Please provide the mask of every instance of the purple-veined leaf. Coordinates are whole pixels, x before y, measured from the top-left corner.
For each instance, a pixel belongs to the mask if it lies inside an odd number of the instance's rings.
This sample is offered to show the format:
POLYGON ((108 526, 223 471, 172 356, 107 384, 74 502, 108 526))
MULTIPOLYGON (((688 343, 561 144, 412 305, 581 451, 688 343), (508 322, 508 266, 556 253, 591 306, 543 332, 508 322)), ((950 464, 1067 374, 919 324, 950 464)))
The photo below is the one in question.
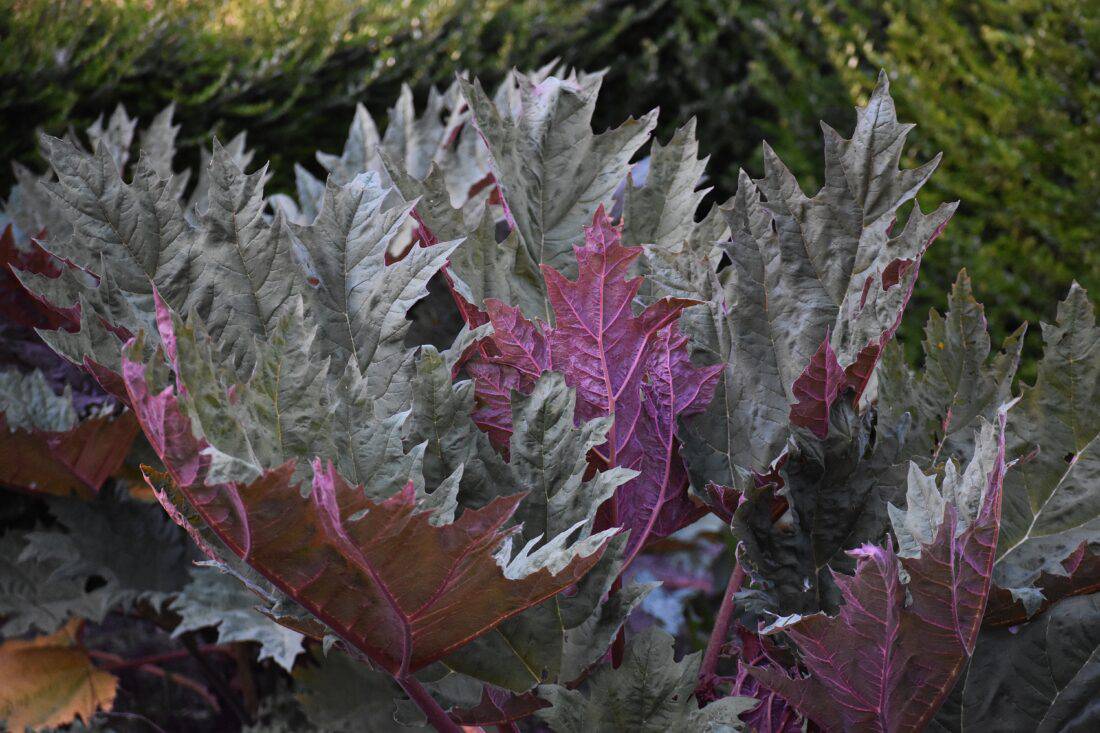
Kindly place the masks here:
POLYGON ((618 466, 640 471, 640 475, 619 489, 612 509, 605 508, 607 525, 631 528, 631 547, 639 547, 647 538, 665 536, 698 517, 701 509, 686 494, 687 478, 680 455, 676 431, 679 418, 702 410, 711 399, 719 367, 696 368, 688 358, 687 341, 675 325, 681 311, 696 302, 685 298, 663 298, 636 315, 631 308, 642 279, 627 277, 641 250, 622 246, 620 230, 599 209, 585 233, 585 245, 575 247, 578 277, 572 281, 544 264, 543 273, 555 319, 554 326, 528 321, 518 309, 490 300, 486 305, 494 331, 465 366, 476 380, 479 404, 475 417, 500 445, 511 431, 508 404, 512 390, 528 391, 535 378, 548 368, 563 373, 567 384, 577 390, 576 419, 580 422, 611 415, 614 419, 605 444, 594 449, 599 468, 618 466))
POLYGON ((793 677, 773 669, 750 667, 750 672, 810 719, 827 729, 855 729, 880 731, 921 730, 929 722, 950 691, 975 647, 989 591, 1000 518, 1004 460, 1003 413, 998 428, 984 424, 974 459, 961 475, 950 463, 941 488, 917 470, 910 474, 907 510, 890 509, 900 549, 896 552, 891 541, 882 546, 866 544, 850 552, 856 560, 855 576, 836 575, 835 580, 844 601, 836 618, 820 614, 782 618, 770 629, 785 632, 795 644, 810 675, 793 677))

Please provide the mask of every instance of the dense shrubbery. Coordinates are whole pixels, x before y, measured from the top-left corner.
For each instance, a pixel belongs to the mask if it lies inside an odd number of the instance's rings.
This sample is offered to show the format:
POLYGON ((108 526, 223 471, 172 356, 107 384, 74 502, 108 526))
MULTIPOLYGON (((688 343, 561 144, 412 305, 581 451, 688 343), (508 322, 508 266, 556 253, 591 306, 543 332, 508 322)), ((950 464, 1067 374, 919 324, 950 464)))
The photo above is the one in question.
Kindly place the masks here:
MULTIPOLYGON (((211 130, 227 138, 246 129, 260 159, 272 161, 277 191, 292 187, 292 164, 340 143, 347 114, 361 101, 381 121, 406 81, 422 105, 431 84, 448 85, 457 69, 470 68, 482 78, 498 82, 512 65, 527 69, 556 56, 579 68, 610 68, 596 122, 597 129, 659 105, 664 112, 657 134, 663 139, 693 114, 721 197, 734 193, 738 165, 758 174, 763 163, 759 141, 766 138, 801 179, 813 185, 821 174, 815 120, 841 125, 855 102, 864 103, 880 67, 896 75, 898 107, 926 131, 913 150, 915 160, 943 151, 948 162, 925 196, 963 202, 954 225, 926 262, 927 276, 915 295, 919 311, 943 302, 954 271, 969 266, 998 340, 1022 323, 1052 318, 1049 293, 1064 291, 1074 277, 1093 293, 1100 285, 1095 239, 1100 147, 1096 142, 1097 19, 1081 3, 983 2, 966 4, 907 2, 724 2, 708 0, 476 3, 460 0, 409 3, 287 2, 276 5, 249 0, 88 3, 83 0, 4 0, 0 115, 15 124, 0 141, 0 160, 30 160, 35 126, 60 135, 68 125, 80 130, 118 102, 143 121, 175 101, 184 161, 198 166, 197 146, 211 130)), ((909 359, 919 359, 920 322, 913 318, 901 327, 909 359)), ((1032 376, 1040 342, 1034 328, 1025 347, 1023 372, 1032 376)))
POLYGON ((148 718, 165 727, 345 730, 548 724, 553 730, 1056 730, 1100 721, 1096 652, 1100 625, 1100 333, 1087 292, 1074 285, 1043 332, 1044 350, 1032 385, 1014 385, 1023 332, 995 351, 965 272, 925 327, 924 369, 913 374, 894 341, 924 258, 957 208, 914 204, 939 160, 904 166, 907 125, 899 122, 883 76, 846 137, 826 126, 824 186, 810 198, 773 150, 764 147, 761 179, 739 172, 735 192, 722 206, 709 206, 694 123, 654 141, 654 112, 596 134, 591 125, 603 76, 548 69, 508 76, 492 95, 477 81, 457 81, 418 112, 401 101, 381 133, 365 108, 357 109, 342 153, 316 155, 325 180, 296 167, 294 195, 265 195, 269 169, 256 167, 241 138, 212 145, 193 175, 179 164, 170 109, 141 129, 121 111, 81 135, 40 140, 49 171, 21 170, 6 207, 0 306, 0 482, 27 498, 6 505, 0 551, 0 713, 13 726, 57 727, 79 714, 93 727, 116 729, 148 718), (162 696, 143 694, 150 677, 166 681, 162 696))

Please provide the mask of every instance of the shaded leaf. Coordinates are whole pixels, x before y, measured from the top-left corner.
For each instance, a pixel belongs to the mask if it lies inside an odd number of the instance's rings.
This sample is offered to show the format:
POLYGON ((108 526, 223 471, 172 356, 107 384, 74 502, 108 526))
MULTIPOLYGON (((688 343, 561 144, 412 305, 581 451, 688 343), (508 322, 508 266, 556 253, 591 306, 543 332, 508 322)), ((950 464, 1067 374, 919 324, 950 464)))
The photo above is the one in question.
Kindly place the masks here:
POLYGON ((930 478, 911 475, 905 512, 891 506, 891 517, 901 550, 896 553, 891 542, 882 547, 867 544, 850 552, 857 561, 855 576, 834 576, 844 602, 837 618, 819 614, 782 618, 769 629, 786 633, 795 643, 811 676, 795 678, 775 669, 750 668, 750 672, 815 723, 829 729, 919 730, 927 725, 953 686, 975 646, 988 593, 999 524, 1005 448, 1002 417, 999 431, 987 424, 983 428, 975 458, 961 475, 949 469, 941 488, 930 478))
POLYGON ((244 641, 260 643, 259 661, 269 657, 289 672, 293 669, 295 658, 303 651, 302 634, 275 623, 257 610, 258 598, 229 575, 214 568, 202 567, 191 570, 191 580, 173 600, 169 609, 179 615, 181 620, 172 633, 175 638, 187 632, 209 627, 217 627, 218 644, 244 641))
POLYGON ((538 711, 537 716, 558 733, 622 730, 641 731, 732 731, 747 729, 737 716, 756 705, 757 701, 750 698, 725 698, 700 709, 694 697, 700 657, 698 653, 686 656, 678 662, 673 657, 673 638, 655 627, 633 638, 620 668, 603 667, 588 679, 588 694, 555 685, 539 687, 539 694, 551 702, 552 707, 538 711))
POLYGON ((20 731, 27 727, 40 728, 65 725, 80 717, 87 722, 95 712, 101 709, 110 710, 114 702, 118 684, 116 677, 95 667, 77 639, 81 622, 76 620, 53 634, 24 641, 12 639, 0 644, 0 678, 6 682, 0 690, 0 719, 9 729, 20 731))
POLYGON ((1100 358, 1100 327, 1096 327, 1094 307, 1084 290, 1075 284, 1064 302, 1059 304, 1056 324, 1043 324, 1044 356, 1039 364, 1036 384, 1023 388, 1019 403, 1010 412, 1009 451, 1013 457, 1028 456, 1006 480, 1004 518, 994 577, 999 586, 1025 594, 1024 603, 1033 612, 1042 599, 1038 593, 1029 590, 1042 573, 1063 574, 1062 562, 1085 541, 1094 555, 1100 550, 1100 358))

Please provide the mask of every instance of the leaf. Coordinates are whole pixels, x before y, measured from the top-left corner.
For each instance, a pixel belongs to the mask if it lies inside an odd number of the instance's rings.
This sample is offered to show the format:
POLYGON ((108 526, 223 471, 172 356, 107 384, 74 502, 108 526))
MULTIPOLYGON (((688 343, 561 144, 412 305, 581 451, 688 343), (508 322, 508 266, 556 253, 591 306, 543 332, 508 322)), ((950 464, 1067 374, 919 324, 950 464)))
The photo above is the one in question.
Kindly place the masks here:
POLYGON ((0 635, 10 638, 23 635, 33 629, 50 635, 73 617, 84 618, 97 622, 102 621, 115 603, 109 588, 101 587, 85 590, 88 578, 69 574, 59 575, 64 562, 49 558, 24 557, 23 552, 27 545, 25 531, 10 530, 0 537, 0 614, 4 619, 0 635))
POLYGON ((460 299, 459 304, 468 323, 478 325, 478 319, 470 311, 487 309, 489 300, 516 307, 524 314, 544 314, 545 286, 536 266, 520 243, 514 230, 509 232, 503 241, 497 242, 495 222, 486 212, 477 227, 467 233, 466 238, 453 252, 446 272, 454 292, 460 299))
POLYGON ((1091 551, 1087 542, 1083 541, 1076 550, 1063 560, 1060 574, 1042 572, 1035 581, 1034 587, 1041 595, 1038 608, 1034 607, 1035 600, 1033 592, 1016 592, 993 585, 983 623, 984 628, 1018 625, 1064 598, 1077 595, 1090 594, 1100 591, 1100 557, 1091 551))
POLYGON ((187 632, 209 627, 216 627, 219 645, 242 641, 260 643, 259 660, 270 658, 287 671, 291 672, 296 657, 303 651, 303 635, 276 623, 257 610, 259 598, 227 574, 214 568, 202 567, 191 570, 191 580, 174 599, 169 608, 180 616, 180 621, 171 634, 175 638, 187 632))
MULTIPOLYGON (((616 469, 601 472, 585 481, 588 451, 604 441, 611 420, 600 417, 574 428, 575 394, 559 373, 544 373, 532 387, 530 396, 517 393, 511 405, 511 423, 517 426, 510 440, 509 461, 499 480, 504 487, 528 487, 530 492, 514 516, 523 527, 518 539, 538 546, 561 533, 576 530, 580 539, 591 535, 599 506, 634 474, 630 470, 616 469)), ((641 586, 623 589, 616 598, 603 602, 622 566, 625 536, 613 539, 604 554, 568 597, 558 596, 503 623, 444 660, 449 667, 519 694, 546 680, 572 680, 605 652, 618 628, 649 589, 641 586)), ((474 443, 485 438, 468 424, 465 442, 474 443)), ((472 500, 468 491, 463 500, 472 500)))
POLYGON ((552 707, 538 711, 536 715, 558 733, 575 733, 598 730, 665 731, 729 731, 746 729, 737 716, 756 705, 757 701, 750 698, 727 698, 700 709, 693 695, 697 679, 700 655, 695 653, 675 662, 672 637, 654 627, 634 637, 619 669, 602 667, 588 679, 588 694, 556 685, 541 686, 538 692, 552 703, 552 707))
POLYGON ((542 268, 556 323, 555 327, 528 322, 518 310, 490 300, 486 305, 495 332, 466 367, 476 380, 480 407, 474 418, 501 443, 510 430, 511 417, 505 411, 512 389, 528 393, 535 379, 547 368, 563 373, 566 383, 577 390, 576 419, 583 421, 614 415, 606 444, 596 448, 599 461, 606 467, 625 467, 640 473, 618 491, 617 511, 606 521, 631 530, 631 547, 640 547, 650 536, 665 536, 699 516, 699 510, 686 495, 686 479, 675 434, 678 417, 702 410, 708 402, 719 367, 699 369, 692 366, 686 352, 686 340, 674 327, 681 310, 694 302, 686 299, 662 299, 635 315, 630 307, 642 280, 625 277, 642 250, 621 246, 621 234, 599 209, 591 226, 585 229, 585 244, 575 248, 579 277, 573 282, 546 265, 542 268))
POLYGON ((17 243, 12 224, 8 224, 0 234, 0 314, 5 318, 7 328, 17 325, 27 328, 40 328, 55 329, 70 324, 74 314, 48 307, 25 290, 14 271, 30 271, 46 277, 58 277, 61 271, 63 264, 43 249, 34 239, 17 243))
POLYGON ((589 129, 601 81, 600 74, 562 79, 551 77, 540 80, 514 72, 514 97, 509 108, 502 110, 490 100, 478 82, 461 82, 463 93, 470 106, 474 121, 489 148, 493 173, 507 203, 507 211, 531 260, 540 266, 547 265, 570 275, 575 272, 570 246, 600 205, 609 205, 615 189, 627 174, 629 160, 647 138, 657 119, 653 112, 637 120, 629 119, 620 127, 596 136, 589 129))
MULTIPOLYGON (((151 395, 144 365, 124 360, 124 373, 137 417, 190 507, 230 551, 379 666, 397 676, 418 670, 514 615, 574 584, 599 558, 609 533, 601 533, 568 545, 568 534, 561 534, 534 553, 529 546, 514 555, 497 557, 498 548, 511 533, 502 528, 520 503, 521 495, 496 499, 481 509, 465 511, 454 523, 437 523, 433 514, 422 511, 413 482, 385 500, 369 500, 361 487, 352 487, 329 465, 315 459, 310 497, 304 499, 291 460, 247 482, 216 483, 217 461, 236 460, 210 453, 205 442, 195 438, 171 388, 151 395), (409 573, 407 557, 417 557, 417 573, 409 573)), ((189 340, 179 339, 181 365, 189 340)), ((239 405, 251 399, 239 391, 239 405)), ((156 492, 156 481, 147 474, 147 479, 156 492)))
POLYGON ((970 278, 964 269, 959 275, 949 296, 949 307, 945 317, 931 310, 926 326, 923 345, 925 361, 915 380, 910 375, 899 348, 895 346, 890 354, 884 356, 884 368, 879 371, 878 411, 889 422, 895 422, 906 410, 912 415, 913 427, 905 446, 906 454, 927 468, 947 458, 966 460, 974 449, 970 441, 977 418, 993 419, 997 409, 1011 399, 1011 387, 1023 342, 1023 327, 1006 340, 1000 354, 990 360, 990 342, 983 306, 974 300, 970 278))
POLYGON ((906 511, 889 509, 900 549, 897 553, 890 541, 883 547, 867 544, 850 552, 857 562, 855 576, 834 576, 844 601, 837 618, 819 614, 782 618, 769 629, 786 633, 796 645, 811 676, 794 678, 774 669, 750 667, 749 672, 816 723, 828 729, 921 730, 938 710, 974 649, 989 589, 999 524, 1005 448, 1002 417, 1000 430, 984 425, 975 458, 961 475, 949 468, 939 489, 932 478, 911 474, 906 511))
POLYGON ((308 269, 317 282, 307 290, 319 327, 320 353, 344 364, 350 358, 365 375, 376 370, 380 384, 386 386, 405 358, 404 336, 409 327, 406 314, 413 305, 427 294, 428 279, 443 267, 456 242, 429 248, 415 248, 397 262, 386 265, 386 253, 408 215, 408 207, 384 208, 385 191, 378 186, 376 177, 366 175, 338 187, 331 179, 327 185, 318 216, 310 225, 292 227, 308 255, 308 269))
POLYGON ((792 386, 792 392, 799 402, 791 407, 790 420, 792 425, 807 428, 819 439, 825 439, 828 435, 830 410, 845 382, 844 373, 831 347, 828 335, 814 354, 806 368, 792 386))
POLYGON ((698 142, 695 137, 696 122, 693 118, 675 132, 667 144, 662 146, 654 140, 644 183, 639 182, 633 174, 625 189, 623 207, 623 241, 627 246, 650 245, 666 249, 677 247, 689 237, 695 225, 695 212, 709 189, 698 190, 709 156, 698 159, 698 142))
POLYGON ((1042 599, 1038 592, 1028 591, 1042 574, 1063 575, 1062 562, 1085 541, 1093 554, 1100 551, 1100 400, 1100 327, 1096 327, 1094 307, 1085 291, 1075 284, 1059 307, 1055 325, 1043 324, 1044 350, 1035 385, 1023 388, 1019 403, 1012 410, 1008 442, 1010 455, 1017 457, 1036 453, 1011 472, 1006 484, 1003 526, 994 578, 998 586, 1026 594, 1025 605, 1033 612, 1042 599))
POLYGON ((828 434, 823 440, 807 430, 796 430, 780 467, 766 476, 746 477, 738 487, 723 489, 734 496, 726 498, 726 507, 734 506, 732 525, 734 535, 742 545, 740 561, 772 599, 772 610, 782 614, 835 611, 839 600, 832 571, 852 569, 852 561, 846 551, 861 544, 881 542, 889 526, 886 504, 904 500, 903 450, 907 423, 891 426, 875 420, 874 413, 859 414, 849 397, 841 397, 830 408, 828 434))
POLYGON ((400 724, 395 720, 395 698, 402 695, 400 688, 386 675, 352 659, 348 655, 334 651, 324 657, 314 655, 315 665, 300 665, 294 673, 296 696, 309 722, 319 730, 352 733, 365 730, 404 731, 425 729, 420 726, 408 726, 400 724))
POLYGON ((8 729, 20 731, 27 727, 42 728, 66 725, 79 718, 88 721, 99 709, 110 710, 114 702, 118 683, 116 676, 95 668, 85 650, 80 647, 77 637, 81 621, 76 620, 53 634, 24 641, 11 639, 0 645, 0 678, 6 681, 0 692, 0 720, 5 722, 8 729))
POLYGON ((968 731, 1043 731, 1086 730, 1100 718, 1100 594, 1065 599, 1022 628, 983 630, 969 666, 955 693, 959 698, 959 709, 952 711, 946 707, 932 726, 933 730, 968 731))
POLYGON ((180 531, 155 505, 130 498, 120 486, 108 487, 92 500, 50 498, 48 506, 60 525, 36 530, 26 535, 26 544, 20 556, 20 561, 54 565, 49 582, 86 584, 95 579, 107 596, 111 607, 129 608, 140 599, 158 607, 185 585, 193 550, 180 531))
POLYGON ((62 395, 56 394, 41 371, 36 370, 28 373, 11 369, 0 371, 0 412, 10 431, 68 432, 76 426, 78 418, 72 403, 71 390, 67 388, 62 395))
POLYGON ((903 141, 911 126, 898 123, 884 75, 866 107, 859 109, 853 138, 844 141, 832 128, 825 127, 826 185, 810 199, 768 146, 764 149, 765 177, 755 182, 742 171, 734 199, 723 208, 733 237, 723 246, 732 266, 717 274, 717 286, 706 284, 720 264, 707 249, 683 253, 698 263, 680 270, 696 271, 695 286, 711 290, 710 318, 693 318, 685 323, 693 342, 708 356, 708 362, 727 364, 709 410, 686 423, 685 450, 698 489, 708 482, 734 486, 739 468, 765 474, 784 447, 790 430, 788 410, 797 397, 792 389, 827 336, 847 384, 861 396, 873 373, 884 345, 892 338, 910 295, 922 255, 950 218, 955 206, 946 204, 927 216, 915 206, 900 234, 892 230, 899 208, 914 198, 935 167, 939 158, 914 170, 898 170, 903 141))
POLYGON ((106 480, 120 468, 137 433, 137 425, 132 414, 126 413, 113 417, 108 414, 79 420, 73 402, 71 389, 67 384, 63 394, 57 395, 40 370, 24 374, 13 369, 0 372, 0 484, 36 493, 60 495, 74 494, 88 496, 100 490, 106 480))

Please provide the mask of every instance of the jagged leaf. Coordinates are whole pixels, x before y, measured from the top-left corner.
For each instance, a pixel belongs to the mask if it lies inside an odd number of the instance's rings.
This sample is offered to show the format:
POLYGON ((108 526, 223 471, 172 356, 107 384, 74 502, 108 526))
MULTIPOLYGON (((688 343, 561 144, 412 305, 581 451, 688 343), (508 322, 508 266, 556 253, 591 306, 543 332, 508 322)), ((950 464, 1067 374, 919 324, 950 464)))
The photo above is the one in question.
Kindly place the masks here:
POLYGON ((20 636, 32 630, 48 634, 53 633, 72 617, 102 621, 114 603, 113 593, 107 587, 96 587, 86 591, 87 578, 71 574, 62 575, 58 572, 64 563, 56 559, 22 557, 27 544, 25 531, 10 530, 0 537, 0 614, 4 619, 0 634, 5 637, 20 636))
MULTIPOLYGON (((576 583, 599 558, 609 534, 596 534, 570 545, 568 533, 560 534, 535 552, 530 547, 498 558, 496 553, 510 532, 502 529, 521 501, 521 495, 495 499, 481 509, 464 511, 452 524, 437 523, 431 513, 422 511, 412 480, 389 498, 370 500, 361 487, 350 486, 330 464, 314 461, 310 498, 303 498, 293 459, 270 469, 263 461, 271 457, 270 448, 258 465, 259 475, 247 481, 234 480, 234 454, 210 449, 206 440, 195 436, 171 386, 152 394, 145 365, 124 360, 124 373, 133 406, 147 436, 191 508, 230 551, 382 668, 399 676, 420 669, 514 615, 576 583), (417 557, 417 573, 408 573, 407 556, 417 557)), ((252 390, 242 386, 234 400, 203 400, 208 413, 231 411, 231 403, 250 404, 252 390)), ((191 391, 205 376, 184 371, 180 387, 188 397, 188 412, 198 409, 191 391)), ((180 365, 188 362, 192 339, 178 337, 174 342, 180 365)), ((243 422, 235 427, 246 440, 258 437, 255 427, 243 422)), ((233 445, 234 450, 256 445, 256 441, 233 445)), ((249 460, 260 454, 253 450, 242 454, 249 460)))
POLYGON ((705 731, 714 732, 747 730, 737 716, 758 704, 755 699, 730 697, 700 708, 694 697, 700 657, 698 653, 686 656, 678 662, 673 658, 673 637, 654 627, 635 637, 630 644, 622 664, 617 670, 603 666, 588 679, 588 694, 556 685, 541 686, 538 692, 552 703, 552 707, 538 711, 537 715, 557 733, 623 730, 652 732, 663 731, 705 731))
POLYGON ((623 242, 628 246, 653 245, 660 249, 678 248, 690 235, 695 226, 695 214, 701 201, 709 189, 696 189, 702 179, 709 156, 698 158, 698 142, 695 137, 696 122, 693 118, 675 132, 667 144, 663 145, 654 140, 644 183, 637 181, 633 174, 625 189, 623 205, 623 242))
POLYGON ((727 363, 710 409, 687 424, 686 451, 699 489, 708 481, 734 486, 739 468, 765 473, 785 446, 790 428, 788 414, 797 397, 792 388, 827 336, 848 384, 860 396, 871 377, 884 345, 893 337, 910 294, 923 253, 945 225, 956 207, 946 204, 927 216, 916 206, 899 234, 891 231, 899 208, 913 199, 936 166, 938 159, 914 170, 898 170, 904 138, 911 126, 898 123, 884 75, 866 107, 857 110, 856 130, 848 141, 825 127, 826 185, 812 199, 803 194, 793 176, 767 146, 764 151, 765 177, 755 182, 742 171, 735 198, 724 208, 733 238, 723 246, 732 266, 719 274, 717 287, 706 285, 707 265, 718 266, 705 249, 683 255, 702 259, 695 268, 697 286, 713 291, 710 318, 687 321, 692 339, 713 363, 727 363))
POLYGON ((791 677, 775 668, 750 668, 750 672, 811 720, 826 729, 922 730, 945 700, 976 644, 989 588, 1000 517, 1005 448, 1002 416, 999 429, 984 424, 974 460, 961 475, 949 469, 940 488, 932 478, 911 474, 905 511, 891 506, 891 518, 900 548, 896 553, 890 540, 883 546, 866 544, 850 552, 857 561, 855 576, 836 575, 834 579, 844 600, 837 618, 819 614, 782 618, 770 629, 786 633, 795 643, 811 675, 791 677))
POLYGON ((53 565, 50 582, 85 584, 95 577, 111 607, 130 607, 135 601, 144 600, 158 606, 187 583, 188 564, 193 558, 191 546, 176 526, 156 505, 131 498, 118 486, 103 490, 92 500, 50 498, 49 509, 61 525, 29 532, 19 561, 53 565))
POLYGON ((259 659, 271 658, 288 672, 292 670, 296 658, 303 650, 303 635, 278 624, 257 610, 258 598, 229 575, 214 568, 199 567, 192 570, 190 581, 171 602, 170 609, 180 616, 180 622, 173 631, 174 638, 186 632, 216 626, 219 644, 243 641, 260 643, 259 659))
POLYGON ((839 600, 831 570, 852 568, 846 551, 865 542, 880 542, 888 527, 887 502, 899 502, 905 497, 903 456, 906 422, 893 426, 874 421, 874 414, 859 414, 849 398, 840 398, 831 406, 827 436, 823 439, 807 431, 796 431, 781 468, 765 480, 746 482, 745 499, 732 514, 733 534, 743 543, 742 562, 760 584, 769 591, 778 614, 805 613, 821 610, 834 611, 839 600))
POLYGON ((946 316, 931 310, 926 326, 923 345, 925 360, 915 380, 903 363, 900 348, 893 344, 884 358, 884 368, 879 373, 878 412, 887 422, 896 421, 906 410, 912 416, 913 426, 905 447, 906 454, 928 468, 950 458, 966 460, 974 448, 970 440, 978 418, 993 419, 998 408, 1010 400, 1012 383, 1023 342, 1023 328, 1006 340, 1000 354, 990 360, 990 341, 983 307, 973 297, 970 278, 964 269, 959 274, 950 294, 946 316))
MULTIPOLYGON (((1014 457, 1027 456, 1006 480, 1004 518, 994 577, 999 586, 1025 593, 1042 573, 1063 574, 1062 562, 1085 541, 1093 554, 1100 552, 1100 340, 1100 328, 1096 325, 1094 307, 1086 292, 1075 284, 1066 299, 1059 306, 1056 324, 1042 324, 1045 348, 1035 385, 1023 388, 1019 403, 1012 409, 1009 436, 1009 452, 1014 457)), ((1028 592, 1024 603, 1033 612, 1043 598, 1037 592, 1028 592)))
POLYGON ((637 120, 629 119, 620 127, 598 135, 592 133, 590 126, 602 75, 539 79, 514 72, 514 95, 508 107, 502 110, 490 100, 478 82, 461 84, 479 130, 489 148, 493 173, 507 203, 507 211, 532 262, 552 267, 570 276, 576 272, 571 247, 600 205, 610 205, 613 192, 626 175, 630 158, 647 139, 657 119, 653 112, 637 120))
POLYGON ((7 729, 17 731, 65 725, 80 717, 87 721, 99 709, 112 709, 119 681, 114 675, 96 668, 77 640, 80 622, 75 620, 55 633, 27 640, 12 639, 0 644, 0 679, 5 680, 0 692, 0 722, 4 722, 7 729))
POLYGON ((671 298, 659 300, 635 315, 631 306, 642 280, 626 278, 641 249, 622 247, 621 233, 600 210, 585 231, 585 244, 575 248, 579 277, 573 282, 549 266, 542 266, 549 299, 555 315, 555 326, 530 322, 516 309, 491 300, 487 305, 494 332, 466 366, 477 382, 480 406, 475 418, 500 441, 511 431, 511 416, 506 412, 512 389, 528 393, 541 372, 552 369, 563 374, 566 383, 577 390, 576 418, 581 421, 614 415, 607 442, 595 450, 604 467, 625 467, 641 472, 619 490, 620 499, 607 524, 631 529, 631 547, 640 547, 650 536, 665 536, 699 516, 699 511, 685 493, 687 478, 678 451, 676 431, 678 417, 702 410, 709 401, 719 367, 695 368, 687 357, 686 340, 675 327, 680 311, 695 301, 671 298))

